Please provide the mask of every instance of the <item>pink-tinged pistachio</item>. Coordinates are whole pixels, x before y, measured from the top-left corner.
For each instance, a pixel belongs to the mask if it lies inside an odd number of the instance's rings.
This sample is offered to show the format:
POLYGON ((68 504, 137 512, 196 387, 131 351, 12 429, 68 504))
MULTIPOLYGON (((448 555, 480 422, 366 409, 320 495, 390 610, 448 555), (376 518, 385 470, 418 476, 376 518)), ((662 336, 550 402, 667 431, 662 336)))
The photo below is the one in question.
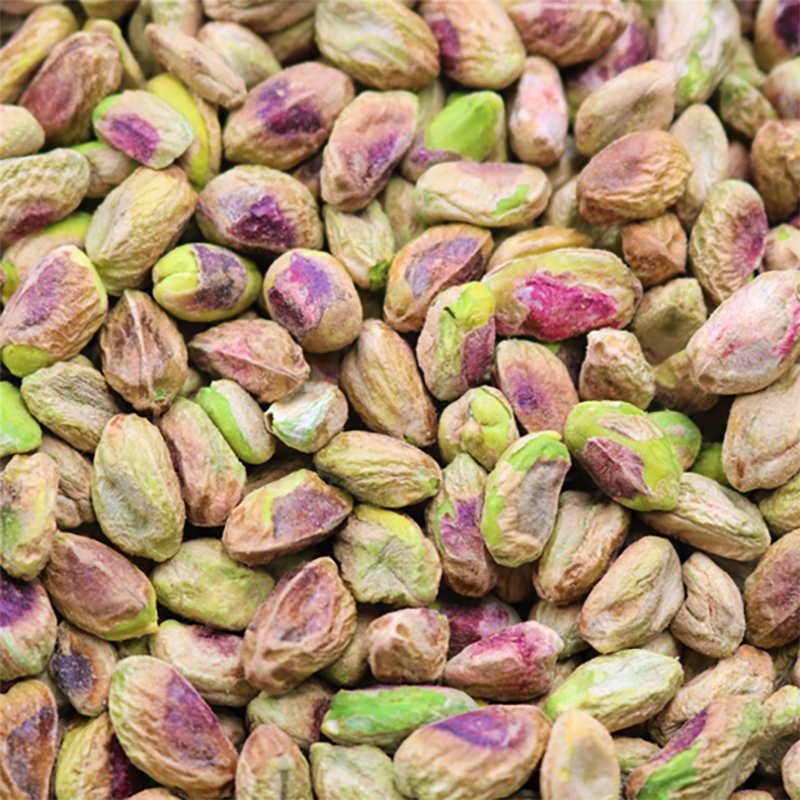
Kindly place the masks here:
POLYGON ((94 452, 100 440, 104 428, 112 417, 123 412, 123 407, 111 390, 100 372, 92 367, 88 361, 76 359, 69 362, 60 362, 51 367, 39 370, 23 379, 21 392, 26 404, 36 419, 69 444, 80 450, 94 452))
POLYGON ((335 694, 322 723, 322 733, 337 744, 351 745, 373 745, 391 751, 395 750, 408 735, 425 725, 477 709, 477 703, 465 693, 455 689, 437 686, 388 686, 350 691, 341 690, 335 694))
POLYGON ((525 784, 544 752, 550 732, 550 724, 539 709, 524 705, 496 705, 475 710, 427 725, 411 734, 396 752, 394 762, 395 784, 404 795, 426 800, 486 800, 511 794, 525 784))
POLYGON ((638 4, 626 7, 628 14, 627 24, 622 32, 609 46, 601 56, 590 63, 577 65, 567 73, 565 83, 566 95, 572 121, 584 100, 592 93, 627 69, 644 63, 650 58, 650 23, 638 4))
POLYGON ((537 563, 533 581, 538 595, 551 603, 571 603, 581 600, 601 578, 616 551, 623 545, 631 520, 631 512, 616 503, 603 497, 599 492, 593 493, 566 491, 559 496, 558 512, 553 530, 537 563))
POLYGON ((686 353, 690 363, 692 380, 704 390, 717 394, 737 394, 755 392, 765 388, 787 373, 800 352, 800 272, 794 271, 765 272, 734 293, 720 305, 687 344, 686 353))
POLYGON ((777 112, 778 119, 800 119, 800 59, 794 58, 781 64, 772 70, 761 88, 765 97, 777 112))
POLYGON ((334 684, 338 687, 353 687, 361 683, 368 671, 368 638, 369 626, 379 613, 378 607, 371 604, 357 604, 357 618, 355 632, 342 655, 335 661, 317 673, 321 678, 334 684))
POLYGON ((505 105, 501 96, 493 92, 483 91, 457 96, 416 132, 413 142, 400 167, 404 177, 415 183, 427 169, 433 165, 451 161, 498 162, 507 162, 505 105))
POLYGON ((472 696, 502 702, 529 700, 546 691, 552 679, 552 670, 564 643, 555 631, 534 621, 528 621, 511 626, 468 646, 448 662, 444 674, 444 681, 448 685, 466 692, 472 696))
POLYGON ((248 94, 243 105, 229 116, 225 125, 223 137, 226 158, 231 161, 262 165, 286 171, 316 154, 328 139, 340 114, 354 99, 353 81, 343 72, 317 62, 307 62, 290 67, 260 82, 248 94))
POLYGON ((190 682, 207 703, 236 707, 246 706, 256 695, 258 691, 245 680, 241 657, 242 638, 232 633, 225 633, 212 628, 193 625, 185 625, 175 620, 168 620, 161 624, 158 631, 152 638, 149 645, 151 655, 168 663, 190 682))
POLYGON ((651 287, 664 281, 685 273, 687 254, 687 238, 677 217, 669 212, 649 220, 627 224, 622 229, 622 243, 625 260, 634 274, 645 288, 651 287))
POLYGON ((793 686, 784 686, 764 701, 764 707, 767 714, 767 723, 764 735, 765 745, 759 758, 758 773, 774 778, 778 776, 781 770, 781 762, 800 735, 800 688, 793 686))
POLYGON ((88 163, 83 156, 69 149, 56 149, 44 154, 5 159, 0 162, 0 203, 3 209, 3 216, 0 222, 0 244, 4 248, 25 236, 70 214, 80 203, 88 190, 90 173, 88 163))
POLYGON ((764 124, 754 138, 751 150, 751 165, 755 187, 762 197, 771 225, 790 220, 797 212, 800 193, 800 175, 796 166, 800 153, 800 120, 769 121, 764 124))
POLYGON ((336 120, 323 153, 323 165, 321 175, 321 193, 324 200, 345 211, 359 211, 372 202, 386 185, 392 172, 410 147, 415 130, 418 104, 416 96, 408 92, 364 92, 346 106, 336 120))
POLYGON ((103 142, 98 141, 77 145, 72 149, 84 156, 89 165, 90 173, 89 185, 85 197, 92 199, 103 199, 115 188, 133 173, 137 166, 137 162, 130 158, 122 152, 103 142))
POLYGON ((159 422, 160 431, 166 443, 178 479, 185 504, 187 520, 195 526, 214 527, 223 525, 230 514, 241 498, 246 476, 245 469, 219 430, 202 407, 191 401, 182 398, 177 400, 159 422))
POLYGON ((204 0, 202 7, 207 17, 216 20, 231 21, 247 27, 257 33, 268 33, 282 30, 311 15, 313 22, 314 3, 307 0, 291 3, 285 3, 278 0, 267 0, 258 4, 248 3, 243 4, 234 0, 204 0))
POLYGON ((778 119, 775 109, 759 90, 742 77, 729 73, 722 81, 719 88, 719 111, 720 117, 732 131, 739 134, 747 140, 752 139, 763 125, 768 121, 778 119))
POLYGON ((295 336, 302 347, 309 352, 329 352, 341 349, 349 344, 357 337, 362 321, 361 305, 352 280, 342 265, 332 256, 321 251, 296 249, 278 258, 270 267, 264 278, 263 299, 270 316, 295 336))
POLYGON ((199 192, 205 187, 207 183, 219 174, 222 151, 221 131, 216 106, 201 97, 170 73, 164 73, 147 82, 147 91, 164 101, 182 115, 194 132, 192 141, 176 163, 185 172, 192 187, 199 192))
POLYGON ((257 7, 257 9, 273 8, 277 7, 289 11, 304 6, 308 15, 296 22, 263 37, 274 56, 284 67, 289 65, 315 58, 318 54, 318 50, 315 37, 315 18, 312 2, 303 2, 287 4, 280 2, 268 2, 257 7))
MULTIPOLYGON (((578 602, 562 605, 555 605, 544 600, 538 600, 532 608, 528 616, 528 621, 534 621, 556 632, 563 642, 563 648, 558 656, 559 663, 555 667, 549 687, 545 694, 539 697, 536 703, 538 707, 543 708, 543 701, 562 684, 566 676, 560 677, 560 668, 573 656, 589 647, 588 643, 583 640, 577 629, 577 620, 579 616, 582 604, 578 602)), ((571 664, 567 674, 572 672, 575 667, 571 664)))
POLYGON ((272 591, 274 580, 264 569, 248 567, 230 558, 219 539, 194 539, 182 544, 176 555, 153 570, 152 579, 159 602, 169 610, 185 618, 211 627, 234 631, 244 630, 260 605, 272 591))
POLYGON ((541 767, 540 782, 542 800, 555 800, 570 797, 616 798, 620 791, 620 767, 613 739, 607 728, 588 713, 580 709, 572 709, 560 715, 554 724, 541 767))
MULTIPOLYGON (((14 104, 19 99, 32 76, 49 55, 55 46, 78 30, 77 22, 71 10, 62 4, 25 10, 32 11, 10 41, 0 51, 0 104, 14 104)), ((6 17, 12 12, 3 10, 6 17)))
POLYGON ((771 230, 766 236, 762 267, 763 271, 786 270, 800 270, 800 229, 788 224, 781 224, 771 230))
POLYGON ((173 556, 180 547, 186 514, 179 481, 172 464, 167 445, 156 427, 141 416, 130 414, 113 417, 105 427, 95 453, 91 488, 93 505, 99 524, 108 538, 126 554, 146 557, 161 562, 173 556))
POLYGON ((43 147, 45 139, 44 131, 36 118, 26 108, 10 105, 0 105, 0 159, 24 156, 36 153, 43 147))
POLYGON ((434 226, 406 245, 396 254, 389 271, 384 307, 384 317, 391 326, 400 332, 421 331, 430 303, 442 291, 453 286, 480 279, 485 270, 493 246, 490 231, 464 224, 434 226))
POLYGON ((57 611, 77 627, 109 641, 115 641, 142 636, 157 631, 156 598, 153 586, 143 572, 118 552, 98 541, 81 536, 60 532, 56 534, 50 559, 42 575, 43 582, 57 611))
POLYGON ((766 712, 759 701, 751 697, 723 697, 710 703, 681 727, 660 753, 632 771, 625 783, 625 796, 631 800, 643 800, 653 791, 670 800, 674 798, 729 797, 733 789, 745 781, 754 770, 761 750, 766 719, 766 712))
POLYGON ((242 503, 233 510, 225 526, 223 541, 229 554, 238 561, 251 565, 267 564, 277 558, 297 552, 322 541, 330 536, 338 525, 345 520, 352 509, 352 500, 345 492, 327 485, 313 472, 302 469, 248 494, 242 503))
POLYGON ((156 263, 152 271, 153 296, 160 305, 179 319, 197 322, 215 322, 238 315, 253 303, 261 290, 262 280, 260 272, 252 261, 220 246, 205 244, 186 244, 171 250, 156 263))
POLYGON ((281 70, 281 66, 264 40, 249 29, 233 22, 210 22, 203 26, 197 36, 198 40, 210 48, 232 69, 242 78, 248 91, 281 70))
POLYGON ((702 434, 697 425, 688 416, 673 410, 654 411, 649 415, 665 432, 672 442, 683 470, 689 470, 692 466, 700 451, 702 443, 702 434))
POLYGON ((655 381, 652 369, 646 360, 639 341, 632 332, 603 328, 588 332, 586 355, 581 368, 578 387, 581 400, 609 400, 626 402, 645 411, 655 396, 655 381))
POLYGON ((49 670, 58 685, 78 713, 85 716, 94 717, 102 713, 106 709, 111 681, 117 662, 116 650, 109 642, 80 630, 67 622, 60 622, 58 629, 56 647, 49 664, 49 670))
POLYGON ((438 493, 431 501, 426 510, 426 530, 439 552, 445 582, 462 596, 482 597, 494 587, 498 578, 496 565, 486 549, 480 524, 483 508, 486 473, 467 453, 460 453, 442 472, 442 482, 438 493))
POLYGON ((45 62, 28 85, 18 102, 37 118, 46 135, 46 142, 49 147, 71 146, 87 140, 90 129, 92 112, 95 106, 118 87, 122 73, 122 69, 117 46, 111 36, 104 33, 80 33, 73 34, 52 48, 45 62), (54 95, 59 97, 59 103, 52 102, 54 95))
POLYGON ((797 30, 800 19, 795 3, 790 0, 765 0, 756 11, 754 51, 756 60, 760 68, 766 72, 794 57, 800 55, 800 41, 798 41, 797 30))
POLYGON ((438 41, 442 72, 464 86, 479 89, 502 90, 514 81, 520 74, 525 56, 525 51, 519 34, 500 4, 491 0, 479 0, 466 6, 444 0, 426 0, 420 5, 419 13, 438 41))
POLYGON ((100 334, 100 349, 104 376, 111 386, 139 411, 151 411, 157 414, 163 413, 176 397, 187 376, 187 353, 184 341, 173 320, 144 292, 126 290, 106 320, 100 334))
POLYGON ((342 70, 370 88, 386 91, 400 89, 415 91, 431 82, 439 73, 439 47, 432 31, 420 17, 402 5, 388 0, 332 0, 317 6, 315 26, 316 40, 322 54, 342 70))
POLYGON ((561 68, 600 57, 623 31, 628 22, 623 4, 617 0, 600 0, 588 6, 577 0, 545 0, 539 3, 532 0, 513 0, 504 4, 512 21, 519 31, 528 54, 545 56, 561 68))
POLYGON ((91 17, 84 24, 82 30, 86 32, 101 33, 109 35, 117 46, 122 72, 119 86, 121 90, 144 88, 145 78, 141 68, 134 55, 119 26, 109 18, 105 18, 106 15, 117 18, 136 5, 135 0, 96 0, 98 5, 104 3, 108 8, 98 9, 86 9, 86 5, 92 5, 92 0, 82 4, 91 17), (93 17, 91 10, 99 12, 93 17))
POLYGON ((232 789, 237 763, 237 753, 223 732, 214 713, 191 684, 166 662, 147 656, 132 656, 120 662, 114 674, 109 699, 109 711, 114 730, 125 753, 133 764, 160 783, 199 800, 227 797, 232 789))
POLYGON ((323 743, 318 743, 311 746, 310 759, 316 795, 320 800, 345 800, 349 797, 368 797, 374 800, 404 800, 394 784, 392 759, 378 748, 370 745, 362 745, 351 747, 341 747, 323 743))
POLYGON ((723 0, 704 0, 688 5, 671 0, 664 3, 656 15, 651 40, 651 47, 655 58, 672 63, 678 78, 677 107, 679 111, 693 104, 704 103, 712 94, 732 63, 740 42, 740 19, 734 3, 723 0))
POLYGON ((174 165, 162 170, 156 171, 141 166, 109 194, 95 212, 86 235, 86 252, 96 266, 106 288, 112 295, 120 295, 125 288, 137 288, 147 279, 150 269, 179 236, 195 210, 197 198, 182 170, 174 165))
MULTIPOLYGON (((722 464, 722 443, 718 442, 702 443, 699 453, 692 466, 690 471, 694 472, 714 480, 723 487, 732 488, 724 471, 722 464)), ((797 526, 791 526, 788 530, 792 529, 797 526)))
POLYGON ((684 595, 680 562, 672 544, 666 539, 647 535, 626 548, 590 592, 584 603, 577 625, 581 636, 600 653, 612 653, 643 644, 665 630, 683 603, 684 595), (637 589, 632 593, 630 587, 635 585, 637 589))
POLYGON ((796 529, 800 529, 800 472, 799 472, 780 487, 771 492, 767 492, 765 497, 759 502, 759 508, 775 538, 796 529))
POLYGON ((41 582, 37 579, 26 581, 15 579, 0 569, 0 591, 3 601, 0 617, 0 678, 3 682, 37 674, 46 667, 56 643, 57 621, 48 596, 41 582))
POLYGON ((381 683, 435 683, 440 679, 445 668, 449 642, 449 624, 447 618, 434 610, 407 608, 381 615, 370 624, 367 637, 369 666, 373 676, 381 683))
POLYGON ((56 519, 59 529, 70 529, 78 527, 82 524, 96 521, 92 505, 90 488, 92 473, 92 463, 86 456, 58 438, 44 434, 38 451, 49 455, 57 464, 60 470, 58 494, 56 501, 56 519))
POLYGON ((267 724, 256 727, 245 742, 239 758, 236 775, 236 795, 241 800, 258 800, 281 795, 288 800, 311 800, 311 777, 308 762, 299 747, 278 726, 267 724))
POLYGON ((360 501, 388 508, 398 508, 419 502, 432 496, 438 491, 442 471, 436 461, 416 447, 388 436, 360 431, 340 432, 329 444, 315 454, 314 463, 321 476, 327 480, 346 489, 360 501))
POLYGON ((696 384, 691 378, 691 366, 685 349, 670 357, 654 370, 656 385, 655 403, 662 408, 669 409, 674 409, 688 415, 692 415, 706 411, 714 407, 719 399, 718 395, 706 391, 696 384))
POLYGON ((303 356, 302 349, 281 326, 274 322, 257 319, 240 319, 215 326, 195 336, 189 343, 188 347, 191 358, 198 366, 215 378, 228 378, 235 381, 254 396, 261 403, 269 403, 284 397, 303 384, 309 375, 310 369, 303 356))
POLYGON ((7 800, 30 800, 50 797, 51 772, 55 761, 57 742, 58 712, 52 692, 45 684, 37 680, 30 680, 11 687, 8 692, 0 695, 0 785, 7 800))
POLYGON ((586 248, 591 247, 593 239, 578 230, 551 226, 544 226, 538 228, 517 233, 501 241, 495 249, 490 260, 487 274, 490 274, 511 262, 538 255, 563 248, 586 248))
POLYGON ((341 566, 343 579, 359 602, 372 603, 386 603, 397 606, 419 607, 428 605, 436 598, 442 573, 439 557, 433 544, 410 517, 375 506, 357 505, 334 541, 334 553, 341 566))
POLYGON ((331 558, 319 558, 295 569, 282 578, 271 595, 259 608, 246 631, 242 651, 242 660, 248 682, 270 695, 281 694, 296 687, 316 671, 336 660, 344 651, 355 630, 356 622, 356 604, 340 577, 336 563, 331 558))
POLYGON ((800 556, 800 530, 785 535, 772 544, 760 560, 756 569, 745 581, 744 594, 747 629, 746 640, 757 647, 779 647, 796 639, 800 630, 800 587, 795 577, 800 556))
POLYGON ((498 600, 494 595, 489 594, 479 598, 469 598, 462 596, 445 597, 428 606, 448 617, 450 631, 449 657, 453 657, 470 645, 521 622, 520 617, 512 606, 498 600))
POLYGON ((540 555, 552 533, 555 522, 559 492, 571 463, 567 448, 560 440, 560 435, 551 431, 525 435, 508 447, 503 453, 487 480, 481 527, 487 546, 495 561, 502 566, 513 567, 536 560, 540 555))
POLYGON ((550 167, 564 154, 567 142, 568 110, 561 79, 555 66, 545 58, 533 56, 525 60, 522 74, 511 103, 508 126, 511 151, 524 162, 541 167, 550 167))
POLYGON ((605 251, 576 248, 565 248, 510 262, 488 274, 483 281, 495 294, 497 305, 497 332, 501 334, 534 336, 541 341, 550 342, 557 341, 604 327, 621 328, 630 322, 641 296, 642 288, 637 278, 615 255, 605 251))
POLYGON ((295 248, 320 249, 323 239, 323 231, 316 203, 308 189, 298 181, 283 173, 263 166, 236 166, 212 180, 201 193, 198 203, 197 220, 203 233, 209 241, 263 258, 269 258, 295 248))
POLYGON ((727 658, 734 653, 743 640, 745 631, 745 616, 741 593, 731 577, 708 557, 699 552, 694 552, 682 566, 683 581, 686 587, 686 599, 670 625, 670 632, 685 645, 714 658, 727 658))
POLYGON ((577 668, 548 699, 544 707, 545 714, 552 720, 573 709, 585 711, 612 732, 640 724, 661 710, 680 687, 684 677, 682 667, 677 659, 638 648, 625 650, 609 655, 596 657, 577 668))
POLYGON ((684 349, 691 337, 707 319, 708 313, 700 282, 692 278, 679 278, 645 292, 631 323, 630 329, 639 342, 645 357, 650 364, 657 365, 684 349))
POLYGON ((577 189, 580 213, 590 224, 607 225, 641 219, 650 219, 661 215, 683 194, 693 169, 690 155, 678 139, 662 130, 647 130, 628 134, 614 141, 594 157, 580 175, 577 189))

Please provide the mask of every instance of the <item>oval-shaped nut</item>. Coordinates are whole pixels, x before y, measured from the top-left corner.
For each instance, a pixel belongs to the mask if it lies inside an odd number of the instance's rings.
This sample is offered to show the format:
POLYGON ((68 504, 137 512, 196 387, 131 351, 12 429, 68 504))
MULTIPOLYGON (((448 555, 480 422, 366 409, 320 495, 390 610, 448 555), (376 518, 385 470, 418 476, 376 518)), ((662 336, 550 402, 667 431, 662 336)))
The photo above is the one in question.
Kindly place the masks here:
POLYGON ((626 262, 643 287, 648 288, 669 279, 685 273, 687 257, 687 238, 677 217, 669 212, 652 219, 628 224, 623 227, 621 234, 623 254, 626 262))
POLYGON ((100 334, 100 350, 104 375, 110 386, 119 393, 139 411, 151 411, 157 414, 163 413, 176 397, 186 378, 188 365, 186 345, 174 321, 144 292, 126 290, 106 320, 100 334))
POLYGON ((358 601, 369 603, 386 603, 398 606, 427 606, 436 599, 442 572, 439 557, 433 544, 410 517, 375 506, 357 505, 334 541, 334 554, 341 565, 342 577, 358 601))
POLYGON ((587 594, 603 574, 614 552, 620 548, 627 534, 631 519, 630 511, 599 493, 566 491, 561 494, 554 528, 537 563, 533 578, 538 595, 551 603, 565 604, 577 601, 587 594))
POLYGON ((310 753, 315 792, 319 800, 342 800, 353 793, 361 797, 368 797, 374 800, 402 800, 402 796, 394 785, 392 759, 381 750, 371 745, 362 745, 351 747, 334 746, 327 743, 317 743, 312 746, 310 753))
POLYGON ((610 731, 622 730, 645 721, 661 710, 680 687, 683 680, 683 670, 678 659, 636 648, 594 658, 577 668, 548 698, 543 709, 551 720, 572 709, 580 709, 588 713, 604 725, 610 731))
POLYGON ((342 70, 370 88, 386 91, 397 89, 419 90, 439 75, 439 48, 435 37, 423 20, 407 8, 387 0, 374 0, 364 3, 353 0, 332 0, 317 8, 315 26, 316 40, 322 54, 342 70))
POLYGON ((342 654, 355 630, 356 622, 356 607, 352 596, 342 582, 335 562, 329 558, 320 558, 298 567, 283 577, 271 595, 258 609, 245 633, 242 655, 246 678, 250 683, 268 694, 280 694, 294 688, 319 669, 333 662, 342 654))
POLYGON ((312 800, 311 779, 308 762, 298 746, 277 725, 261 725, 254 729, 245 742, 239 758, 236 775, 236 792, 242 800, 254 800, 282 793, 287 800, 312 800))
POLYGON ((581 636, 601 653, 610 653, 644 644, 667 627, 683 603, 684 595, 680 563, 674 548, 668 540, 653 536, 646 536, 627 547, 593 588, 584 603, 577 625, 581 636))
POLYGON ((773 224, 789 220, 797 213, 797 198, 800 193, 800 175, 796 166, 800 151, 800 120, 768 121, 764 124, 754 138, 751 150, 751 164, 754 184, 764 202, 769 220, 773 224))
POLYGON ((146 557, 161 562, 173 556, 181 544, 186 513, 181 493, 181 486, 174 470, 167 445, 156 427, 138 414, 113 416, 104 429, 95 454, 92 481, 92 500, 97 519, 106 536, 126 554, 146 557))
POLYGON ((42 580, 57 611, 79 628, 109 641, 117 641, 142 636, 157 631, 156 595, 153 586, 143 572, 118 552, 98 541, 82 536, 60 532, 56 534, 50 559, 42 575, 42 580))
POLYGON ((116 735, 128 758, 137 766, 160 783, 201 800, 213 800, 227 796, 232 788, 237 764, 237 753, 223 731, 214 713, 190 683, 166 662, 147 656, 132 656, 120 662, 114 674, 109 699, 109 711, 116 735))
POLYGON ((320 542, 329 537, 340 523, 344 521, 352 509, 352 499, 343 491, 327 485, 311 470, 299 470, 250 493, 232 512, 225 525, 223 539, 227 552, 235 559, 251 566, 269 563, 277 558, 294 553, 320 542))
POLYGON ((620 328, 630 323, 643 290, 637 278, 617 257, 606 251, 577 248, 564 248, 510 262, 486 275, 483 281, 495 293, 497 333, 512 336, 533 336, 541 341, 552 342, 579 335, 600 327, 620 328))
POLYGON ((339 115, 354 98, 353 81, 343 72, 316 62, 307 62, 292 66, 262 81, 249 92, 243 105, 228 116, 223 133, 223 144, 228 161, 262 165, 276 169, 287 170, 313 156, 327 140, 339 115))
POLYGON ((89 185, 85 197, 92 199, 99 199, 104 198, 125 179, 129 177, 138 166, 137 162, 123 153, 104 142, 96 141, 75 146, 71 148, 85 157, 89 165, 90 173, 89 185))
POLYGON ((221 540, 200 538, 184 542, 173 557, 153 570, 151 577, 159 603, 180 616, 204 625, 225 630, 241 631, 246 628, 258 608, 272 591, 275 581, 264 569, 248 567, 228 556, 221 540))
POLYGON ((775 109, 779 118, 784 119, 800 119, 800 62, 796 57, 783 63, 771 70, 764 84, 761 88, 765 97, 775 109))
POLYGON ((430 724, 411 734, 398 749, 394 759, 395 784, 404 795, 417 797, 421 800, 439 800, 468 797, 472 800, 488 800, 500 796, 507 796, 523 786, 543 754, 550 731, 549 723, 540 710, 528 705, 493 705, 430 724))
POLYGON ((766 238, 762 267, 763 271, 800 269, 800 230, 789 224, 783 224, 771 229, 766 238))
POLYGON ((666 433, 641 410, 627 403, 606 401, 581 403, 571 411, 565 427, 565 441, 571 452, 581 463, 602 490, 623 506, 636 510, 668 510, 674 507, 678 499, 679 483, 682 470, 674 448, 666 433))
POLYGON ((468 598, 457 596, 445 596, 429 606, 447 616, 450 624, 450 643, 449 656, 455 656, 466 647, 501 630, 521 622, 519 615, 512 606, 502 602, 491 593, 480 598, 468 598))
POLYGON ((86 252, 93 261, 109 293, 119 296, 125 288, 138 288, 146 279, 150 269, 177 238, 194 212, 197 198, 182 170, 175 165, 159 171, 141 167, 109 194, 95 212, 86 235, 86 252))
POLYGON ((796 529, 800 529, 800 471, 795 476, 774 491, 766 493, 765 497, 759 502, 759 508, 771 532, 775 538, 796 529))
POLYGON ((264 40, 248 28, 233 22, 209 22, 197 34, 198 40, 209 47, 232 69, 242 78, 248 91, 258 84, 280 71, 281 66, 264 40))
POLYGON ((501 241, 494 250, 489 265, 487 275, 504 266, 509 262, 568 247, 578 248, 591 246, 592 239, 579 231, 575 229, 552 226, 544 226, 538 228, 517 233, 501 241))
POLYGON ((722 81, 719 87, 719 112, 721 118, 731 130, 746 139, 752 139, 767 121, 778 119, 778 115, 768 100, 759 90, 743 77, 729 72, 722 81))
POLYGON ((118 19, 137 4, 131 0, 88 0, 84 5, 84 9, 89 16, 83 26, 82 31, 103 33, 109 35, 117 46, 122 72, 118 88, 124 90, 134 90, 143 88, 145 84, 145 79, 142 69, 133 53, 120 28, 111 18, 118 19), (101 17, 107 13, 108 18, 101 17))
POLYGON ((614 141, 592 159, 580 175, 577 189, 580 213, 590 223, 597 225, 608 225, 640 219, 649 219, 661 215, 683 194, 689 177, 693 170, 689 154, 678 140, 665 131, 651 130, 630 133, 614 141))
POLYGON ((30 155, 36 153, 43 147, 45 139, 44 131, 36 118, 26 109, 20 106, 6 105, 0 105, 0 159, 30 155))

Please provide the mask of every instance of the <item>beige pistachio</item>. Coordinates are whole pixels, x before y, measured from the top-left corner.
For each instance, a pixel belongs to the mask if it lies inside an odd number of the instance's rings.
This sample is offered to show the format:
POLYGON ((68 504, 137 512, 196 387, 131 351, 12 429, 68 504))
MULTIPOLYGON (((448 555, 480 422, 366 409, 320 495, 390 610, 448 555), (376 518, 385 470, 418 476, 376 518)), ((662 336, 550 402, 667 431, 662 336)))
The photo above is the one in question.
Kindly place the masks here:
POLYGON ((800 149, 800 120, 779 120, 765 123, 754 138, 751 149, 751 164, 755 186, 762 198, 771 224, 776 224, 790 219, 797 211, 797 198, 800 193, 800 171, 797 166, 800 149))
POLYGON ((58 438, 44 434, 38 450, 50 456, 59 466, 60 472, 56 510, 57 525, 61 529, 71 529, 79 527, 82 523, 95 522, 95 514, 92 505, 90 487, 93 467, 91 461, 77 450, 58 438))
POLYGON ((621 229, 622 245, 625 261, 645 288, 650 287, 685 273, 687 257, 687 238, 677 217, 671 213, 665 213, 651 219, 627 224, 621 229))
POLYGON ((197 40, 209 47, 232 69, 242 78, 248 91, 281 70, 281 66, 265 41, 251 30, 234 22, 210 22, 203 26, 197 35, 197 40))
POLYGON ((6 105, 0 105, 0 158, 7 158, 30 155, 38 152, 44 146, 45 136, 44 131, 38 121, 27 109, 20 106, 6 105))

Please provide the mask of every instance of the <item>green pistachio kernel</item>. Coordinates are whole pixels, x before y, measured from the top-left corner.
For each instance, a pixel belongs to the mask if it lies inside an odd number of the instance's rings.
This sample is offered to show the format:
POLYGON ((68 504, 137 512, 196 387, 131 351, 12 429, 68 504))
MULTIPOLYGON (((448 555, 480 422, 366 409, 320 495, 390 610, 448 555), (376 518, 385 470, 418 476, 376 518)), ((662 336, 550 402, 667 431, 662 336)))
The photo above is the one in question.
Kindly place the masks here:
POLYGON ((7 381, 1 381, 0 386, 0 407, 3 411, 0 415, 0 458, 18 453, 23 453, 36 449, 41 443, 42 433, 39 425, 29 412, 18 388, 7 381))

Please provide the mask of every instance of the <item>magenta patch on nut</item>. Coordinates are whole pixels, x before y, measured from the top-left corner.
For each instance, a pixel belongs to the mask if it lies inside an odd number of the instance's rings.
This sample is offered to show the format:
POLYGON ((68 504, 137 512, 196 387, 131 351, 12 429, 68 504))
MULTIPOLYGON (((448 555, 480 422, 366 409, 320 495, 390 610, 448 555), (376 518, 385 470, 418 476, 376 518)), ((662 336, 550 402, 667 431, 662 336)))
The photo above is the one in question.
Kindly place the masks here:
POLYGON ((507 719, 503 719, 508 714, 501 709, 488 707, 458 715, 432 724, 429 728, 448 732, 465 742, 477 747, 496 750, 504 748, 513 747, 516 743, 510 733, 507 719))
POLYGON ((478 386, 494 356, 495 328, 495 320, 492 316, 486 324, 468 334, 463 343, 461 357, 461 374, 463 379, 469 387, 478 386))
POLYGON ((453 501, 455 515, 449 514, 442 514, 438 519, 439 534, 444 549, 450 554, 468 557, 473 554, 483 552, 484 544, 484 539, 480 529, 480 523, 483 507, 483 494, 468 501, 453 501))
POLYGON ((165 737, 183 762, 203 767, 213 764, 219 754, 218 749, 207 735, 219 728, 217 718, 205 702, 185 678, 176 673, 171 679, 167 693, 163 725, 165 737))
POLYGON ((277 81, 266 87, 259 94, 257 100, 258 116, 270 132, 284 136, 289 136, 299 134, 315 134, 324 127, 319 111, 307 100, 291 103, 292 93, 287 81, 277 81))
POLYGON ((197 309, 216 310, 226 310, 233 309, 246 288, 248 279, 247 271, 238 257, 222 248, 203 244, 196 244, 191 247, 196 259, 200 281, 200 286, 192 293, 192 307, 197 309))
POLYGON ((644 463, 640 456, 632 449, 609 438, 589 437, 579 455, 581 461, 604 491, 613 498, 634 499, 638 493, 647 493, 648 487, 643 477, 644 463))
POLYGON ((445 18, 429 20, 428 25, 439 44, 441 65, 444 71, 448 72, 452 72, 456 70, 458 66, 458 57, 460 53, 460 45, 458 35, 449 20, 445 18))
POLYGON ((230 227, 228 231, 229 235, 248 245, 265 248, 278 253, 284 252, 295 246, 295 239, 292 227, 274 197, 267 193, 260 199, 248 207, 230 227))
POLYGON ((123 114, 113 117, 109 120, 101 120, 97 126, 105 139, 112 145, 130 157, 145 165, 150 164, 160 142, 160 136, 159 131, 145 121, 133 114, 123 114))
POLYGON ((484 267, 484 259, 480 251, 480 244, 476 239, 469 237, 462 237, 450 240, 438 242, 421 253, 407 265, 404 276, 410 287, 414 298, 418 299, 429 290, 432 280, 450 277, 451 279, 447 285, 454 285, 475 280, 481 275, 484 267))

